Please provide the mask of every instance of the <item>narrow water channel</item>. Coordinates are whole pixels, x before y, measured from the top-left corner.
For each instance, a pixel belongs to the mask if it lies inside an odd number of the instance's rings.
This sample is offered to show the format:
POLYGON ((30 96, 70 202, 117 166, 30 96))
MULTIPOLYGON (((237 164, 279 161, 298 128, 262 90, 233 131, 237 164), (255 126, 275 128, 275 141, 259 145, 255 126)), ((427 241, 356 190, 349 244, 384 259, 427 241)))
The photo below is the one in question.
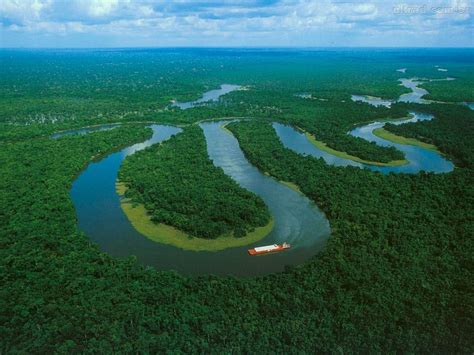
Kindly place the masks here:
MULTIPOLYGON (((283 145, 287 148, 291 149, 300 154, 313 156, 317 158, 323 158, 327 164, 338 166, 354 166, 384 173, 417 173, 421 171, 439 173, 451 172, 454 168, 454 164, 441 155, 439 152, 417 146, 411 145, 394 143, 376 136, 373 132, 376 129, 381 128, 388 122, 397 125, 434 119, 433 115, 415 112, 410 112, 411 118, 403 120, 396 120, 380 122, 373 122, 369 124, 354 128, 347 134, 373 142, 381 146, 394 147, 403 152, 408 163, 400 166, 379 166, 360 163, 346 158, 342 158, 335 156, 320 149, 310 142, 304 133, 298 131, 292 127, 278 123, 272 124, 283 145)), ((424 104, 430 103, 431 101, 423 99, 424 95, 428 94, 428 91, 418 86, 425 81, 450 81, 455 79, 450 77, 443 79, 419 79, 415 78, 407 79, 400 79, 401 85, 411 90, 410 93, 403 94, 396 100, 386 100, 376 97, 370 96, 352 95, 351 100, 363 102, 376 107, 381 106, 390 107, 393 102, 400 102, 424 104)))
POLYGON ((240 85, 222 84, 219 89, 210 90, 204 93, 201 98, 194 101, 184 102, 173 102, 171 106, 174 107, 178 107, 183 110, 198 106, 206 103, 207 102, 213 102, 218 101, 220 97, 233 91, 240 89, 241 87, 240 85))
POLYGON ((400 83, 404 87, 411 90, 411 92, 403 94, 396 100, 384 99, 377 97, 365 95, 352 95, 351 98, 352 101, 364 102, 376 107, 380 106, 384 106, 388 108, 394 103, 399 102, 409 103, 428 104, 435 102, 435 101, 423 99, 422 97, 430 93, 425 89, 418 86, 425 82, 440 81, 451 81, 456 79, 451 77, 445 77, 447 78, 439 79, 411 78, 410 79, 406 78, 399 79, 400 83))
MULTIPOLYGON (((384 126, 386 122, 375 122, 356 128, 349 132, 350 135, 368 140, 382 146, 392 146, 403 152, 408 163, 400 166, 378 166, 360 163, 349 159, 337 157, 320 149, 310 142, 304 133, 297 131, 295 128, 275 122, 273 126, 282 143, 285 147, 293 150, 298 153, 324 159, 327 164, 338 166, 354 166, 384 173, 417 173, 421 171, 439 173, 444 173, 452 171, 454 167, 453 163, 445 158, 438 152, 417 146, 394 143, 378 137, 373 134, 373 131, 384 126)), ((433 115, 411 112, 412 117, 405 120, 395 120, 390 123, 398 125, 413 122, 432 119, 433 115)))

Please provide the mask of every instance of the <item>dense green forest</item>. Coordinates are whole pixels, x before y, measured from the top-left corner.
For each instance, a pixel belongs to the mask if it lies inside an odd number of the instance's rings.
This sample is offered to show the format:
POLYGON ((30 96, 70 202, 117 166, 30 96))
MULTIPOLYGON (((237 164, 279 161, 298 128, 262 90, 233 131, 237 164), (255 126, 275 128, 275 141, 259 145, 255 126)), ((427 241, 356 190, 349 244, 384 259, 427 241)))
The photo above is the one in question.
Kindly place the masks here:
POLYGON ((5 145, 1 152, 2 200, 2 229, 2 310, 1 315, 2 351, 84 351, 117 352, 181 350, 263 352, 274 348, 286 353, 296 349, 307 352, 357 349, 372 352, 401 351, 472 352, 472 303, 470 283, 472 254, 473 178, 472 170, 462 167, 451 174, 392 175, 388 176, 352 168, 334 168, 310 157, 302 157, 282 147, 270 125, 248 122, 231 126, 248 157, 254 164, 276 176, 294 182, 326 212, 331 222, 333 233, 325 251, 304 265, 290 269, 285 273, 252 279, 206 277, 190 278, 171 272, 160 272, 143 268, 132 259, 118 260, 104 254, 76 229, 73 209, 67 193, 71 180, 92 157, 146 135, 145 129, 132 126, 83 136, 62 138, 57 140, 39 139, 5 145))
POLYGON ((443 53, 427 50, 419 50, 409 55, 395 50, 376 52, 360 50, 287 52, 275 50, 257 50, 252 51, 189 49, 178 50, 148 50, 44 51, 0 51, 0 59, 4 65, 0 66, 0 128, 6 123, 29 125, 29 131, 13 130, 8 127, 0 132, 0 139, 17 139, 33 132, 43 132, 52 126, 67 128, 107 122, 128 121, 156 121, 181 124, 219 117, 268 117, 292 121, 314 135, 330 147, 369 161, 387 162, 404 158, 396 149, 379 146, 358 138, 347 136, 346 132, 355 124, 388 117, 397 118, 408 115, 405 110, 374 108, 362 103, 355 103, 350 100, 352 94, 377 96, 394 99, 408 90, 398 84, 398 78, 416 76, 434 78, 445 78, 446 74, 436 70, 435 66, 442 61, 449 69, 449 76, 462 77, 458 82, 433 82, 425 85, 451 85, 441 94, 432 93, 430 98, 443 100, 452 87, 456 92, 464 92, 474 85, 474 80, 461 56, 454 49, 443 53), (172 99, 182 101, 200 98, 201 92, 218 87, 221 83, 232 83, 248 86, 250 90, 234 92, 223 98, 221 103, 185 111, 168 106, 172 99), (295 95, 304 91, 327 101, 303 99, 295 95), (397 68, 410 66, 408 73, 396 72, 397 68))
MULTIPOLYGON (((280 179, 294 182, 326 212, 331 223, 333 234, 324 255, 313 262, 309 268, 319 269, 318 276, 304 269, 296 271, 301 280, 308 276, 330 295, 341 297, 342 302, 335 308, 350 310, 351 317, 360 317, 360 325, 367 333, 377 332, 372 326, 379 322, 378 332, 384 329, 387 342, 396 341, 388 338, 398 332, 398 341, 403 339, 412 350, 424 348, 423 343, 453 351, 456 346, 468 346, 474 321, 466 313, 471 313, 473 305, 469 287, 472 270, 474 198, 474 174, 470 168, 457 169, 451 174, 390 175, 386 176, 354 168, 341 169, 328 166, 321 160, 302 156, 282 147, 272 127, 258 122, 230 124, 229 129, 236 134, 242 147, 250 161, 261 169, 280 179), (333 293, 326 288, 328 284, 319 279, 328 270, 334 270, 332 284, 343 274, 339 290, 333 293), (411 323, 410 334, 404 333, 404 322, 411 323), (366 302, 354 301, 359 297, 366 302), (353 301, 359 306, 349 306, 353 301)), ((472 148, 473 135, 464 135, 458 143, 472 148)), ((449 142, 449 135, 439 135, 439 141, 449 142)), ((463 125, 463 120, 451 122, 452 126, 463 125)))
POLYGON ((127 158, 121 168, 119 178, 127 187, 126 197, 131 198, 132 202, 143 204, 155 223, 162 223, 173 226, 195 237, 210 239, 231 233, 236 237, 241 237, 259 227, 266 225, 271 218, 266 206, 261 198, 242 188, 209 160, 204 134, 198 126, 191 126, 162 144, 150 147, 127 158))
POLYGON ((382 162, 386 163, 393 160, 401 160, 405 158, 401 152, 392 147, 382 147, 366 140, 346 135, 355 125, 383 118, 399 118, 408 116, 408 112, 401 107, 390 109, 382 107, 374 108, 364 103, 350 101, 346 102, 322 101, 299 99, 299 101, 309 101, 301 104, 285 98, 275 93, 273 97, 286 109, 279 114, 271 115, 281 122, 297 126, 314 135, 317 140, 327 143, 329 147, 358 157, 365 160, 382 162))
MULTIPOLYGON (((421 84, 423 88, 430 92, 426 95, 426 99, 430 99, 447 102, 474 102, 474 88, 473 90, 474 73, 468 69, 463 70, 459 70, 454 73, 456 84, 453 86, 451 81, 432 81, 421 84)), ((448 71, 445 75, 447 77, 453 77, 451 72, 448 71)))
MULTIPOLYGON (((426 83, 431 99, 462 101, 446 88, 470 97, 464 88, 473 87, 472 65, 459 50, 304 51, 186 50, 0 51, 0 263, 0 353, 155 353, 159 352, 242 353, 474 353, 473 245, 474 226, 473 113, 463 106, 397 104, 388 110, 350 101, 351 93, 393 98, 407 91, 396 82, 400 77, 457 77, 455 81, 426 83), (72 182, 89 163, 116 149, 151 137, 151 131, 141 125, 126 125, 112 130, 50 140, 51 132, 100 123, 150 121, 182 125, 219 117, 252 117, 247 121, 229 125, 251 163, 278 179, 293 183, 323 210, 331 225, 331 235, 324 250, 300 266, 288 267, 285 272, 254 278, 219 277, 210 275, 194 277, 142 266, 134 257, 123 259, 110 256, 78 228, 75 211, 69 194, 72 182), (449 174, 382 174, 350 167, 339 168, 284 148, 269 122, 276 120, 304 128, 332 147, 366 158, 389 162, 401 153, 344 135, 351 127, 374 119, 405 116, 411 109, 435 114, 434 121, 385 127, 394 133, 432 143, 457 164, 449 174), (223 83, 250 85, 250 90, 230 93, 214 104, 184 111, 167 107, 171 99, 190 100, 223 83), (297 97, 302 91, 327 101, 297 97), (448 68, 449 73, 436 72, 435 64, 448 68), (395 71, 407 66, 406 75, 395 71)), ((131 197, 151 201, 134 188, 134 179, 164 195, 163 186, 155 186, 149 171, 126 171, 131 167, 159 166, 156 177, 167 171, 179 181, 190 176, 190 163, 207 190, 205 196, 193 190, 194 183, 178 188, 214 204, 214 190, 223 186, 261 207, 259 200, 239 189, 209 163, 201 130, 189 127, 161 146, 154 146, 127 159, 121 173, 124 180, 130 179, 131 197), (180 176, 168 168, 179 166, 180 176), (173 149, 187 153, 180 156, 173 149)), ((200 206, 203 211, 211 211, 212 206, 200 206)), ((165 191, 175 199, 177 191, 165 191)))
MULTIPOLYGON (((424 142, 433 144, 442 151, 449 153, 458 166, 474 168, 474 145, 470 143, 474 136, 474 111, 465 106, 440 104, 422 105, 411 104, 405 107, 421 112, 432 113, 436 119, 429 121, 425 121, 401 125, 386 124, 384 128, 395 134, 409 138, 415 138, 424 142)), ((396 104, 404 107, 406 104, 396 104)))

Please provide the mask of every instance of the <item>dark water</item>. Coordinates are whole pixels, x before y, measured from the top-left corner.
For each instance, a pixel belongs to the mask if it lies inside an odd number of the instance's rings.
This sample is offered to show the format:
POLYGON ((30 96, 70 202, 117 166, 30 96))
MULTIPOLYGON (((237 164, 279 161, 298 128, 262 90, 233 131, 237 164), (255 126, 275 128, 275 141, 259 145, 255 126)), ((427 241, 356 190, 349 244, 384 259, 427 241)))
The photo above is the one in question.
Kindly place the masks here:
POLYGON ((273 127, 275 130, 283 145, 287 148, 291 149, 300 154, 313 156, 317 158, 323 158, 327 164, 337 166, 350 166, 363 167, 362 164, 348 159, 340 158, 329 153, 319 149, 308 140, 305 134, 297 130, 290 126, 274 122, 273 127))
POLYGON ((205 92, 201 98, 197 100, 193 101, 185 102, 176 102, 171 105, 177 107, 184 109, 188 109, 205 103, 211 101, 218 101, 220 97, 235 90, 237 90, 242 86, 236 85, 226 84, 222 84, 219 89, 212 90, 205 92))
MULTIPOLYGON (((299 132, 293 128, 279 123, 274 123, 273 126, 284 146, 301 154, 310 155, 318 158, 322 158, 329 164, 339 166, 354 166, 384 173, 416 173, 422 171, 440 173, 444 173, 452 171, 454 166, 451 162, 438 153, 421 147, 393 143, 378 137, 373 134, 373 130, 384 126, 385 122, 376 122, 357 128, 348 133, 354 136, 362 138, 382 146, 392 146, 403 152, 409 163, 401 166, 385 167, 363 164, 347 159, 334 156, 314 146, 307 138, 304 133, 299 132)), ((396 125, 425 120, 431 120, 433 115, 411 112, 413 117, 409 119, 390 122, 396 125)))
POLYGON ((106 252, 114 256, 123 257, 134 255, 144 264, 163 270, 174 270, 191 275, 208 274, 247 276, 267 274, 284 270, 285 266, 301 263, 317 253, 324 245, 330 233, 329 224, 322 212, 309 200, 305 197, 261 173, 246 160, 235 138, 220 128, 220 123, 201 123, 208 145, 208 152, 215 165, 222 167, 226 173, 244 187, 261 196, 269 208, 275 220, 274 230, 262 240, 252 245, 215 252, 199 252, 187 251, 168 245, 153 242, 135 230, 121 209, 119 196, 115 193, 115 183, 120 166, 125 157, 152 144, 165 140, 181 130, 172 126, 153 125, 153 138, 143 143, 134 145, 111 155, 99 162, 90 164, 74 183, 70 194, 76 209, 79 227, 106 252), (247 254, 247 249, 255 246, 285 242, 291 242, 294 247, 284 252, 265 256, 252 257, 247 254))
MULTIPOLYGON (((378 137, 373 134, 373 130, 384 126, 386 122, 375 122, 364 126, 356 128, 348 133, 354 136, 362 138, 382 146, 392 146, 403 152, 409 163, 398 167, 380 167, 367 165, 366 167, 372 170, 387 173, 391 172, 398 173, 416 173, 421 171, 439 173, 444 173, 452 171, 454 167, 453 163, 445 158, 437 152, 416 146, 393 143, 378 137)), ((410 119, 390 122, 393 124, 398 125, 413 122, 433 119, 433 116, 429 114, 410 112, 414 116, 410 119)))

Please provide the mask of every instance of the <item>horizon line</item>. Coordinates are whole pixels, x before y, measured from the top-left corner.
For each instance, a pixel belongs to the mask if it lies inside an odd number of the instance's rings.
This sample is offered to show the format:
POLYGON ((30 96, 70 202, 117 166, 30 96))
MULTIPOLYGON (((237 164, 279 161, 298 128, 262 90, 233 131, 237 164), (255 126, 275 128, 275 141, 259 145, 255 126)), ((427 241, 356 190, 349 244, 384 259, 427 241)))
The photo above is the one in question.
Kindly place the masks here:
POLYGON ((97 47, 28 47, 24 46, 14 47, 0 47, 0 50, 74 50, 97 49, 474 49, 474 46, 394 46, 182 46, 176 45, 178 46, 119 46, 97 47))

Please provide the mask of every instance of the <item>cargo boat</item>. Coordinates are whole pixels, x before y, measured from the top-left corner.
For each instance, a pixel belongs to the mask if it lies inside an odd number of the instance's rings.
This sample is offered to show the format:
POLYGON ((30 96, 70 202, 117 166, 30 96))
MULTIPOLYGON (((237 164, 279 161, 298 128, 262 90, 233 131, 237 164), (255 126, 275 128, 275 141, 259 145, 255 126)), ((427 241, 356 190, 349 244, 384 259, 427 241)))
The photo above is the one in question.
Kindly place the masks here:
POLYGON ((276 244, 265 246, 257 247, 252 249, 248 249, 248 253, 251 255, 259 255, 276 252, 282 251, 290 248, 291 246, 290 244, 285 242, 286 243, 284 243, 280 245, 276 244))

